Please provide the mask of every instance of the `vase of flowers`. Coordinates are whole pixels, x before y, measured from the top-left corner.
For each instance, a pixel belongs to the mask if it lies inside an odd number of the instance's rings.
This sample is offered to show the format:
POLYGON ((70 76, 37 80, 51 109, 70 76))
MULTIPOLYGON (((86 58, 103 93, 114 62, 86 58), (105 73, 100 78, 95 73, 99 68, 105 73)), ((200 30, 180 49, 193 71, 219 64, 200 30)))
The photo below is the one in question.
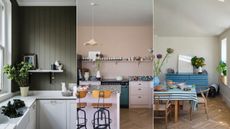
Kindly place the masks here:
POLYGON ((161 70, 161 69, 164 64, 166 60, 169 56, 169 55, 173 53, 175 51, 171 48, 167 48, 166 52, 167 52, 165 56, 164 55, 164 58, 162 54, 157 54, 155 58, 155 55, 153 54, 154 59, 153 62, 153 68, 154 72, 153 70, 154 75, 153 80, 153 86, 156 86, 160 84, 160 80, 159 77, 162 71, 161 70))
POLYGON ((203 57, 199 57, 195 56, 191 59, 191 63, 194 69, 194 73, 202 74, 202 70, 203 71, 202 67, 206 65, 205 63, 205 59, 203 57))
POLYGON ((96 58, 95 62, 96 66, 96 76, 97 80, 100 80, 101 78, 100 68, 101 64, 101 59, 103 55, 101 54, 96 54, 96 58))
POLYGON ((29 70, 32 69, 33 66, 29 63, 23 62, 20 63, 15 65, 5 65, 3 70, 4 72, 4 74, 6 74, 8 79, 13 80, 18 84, 20 88, 21 96, 27 96, 28 94, 29 88, 28 84, 29 74, 29 70))

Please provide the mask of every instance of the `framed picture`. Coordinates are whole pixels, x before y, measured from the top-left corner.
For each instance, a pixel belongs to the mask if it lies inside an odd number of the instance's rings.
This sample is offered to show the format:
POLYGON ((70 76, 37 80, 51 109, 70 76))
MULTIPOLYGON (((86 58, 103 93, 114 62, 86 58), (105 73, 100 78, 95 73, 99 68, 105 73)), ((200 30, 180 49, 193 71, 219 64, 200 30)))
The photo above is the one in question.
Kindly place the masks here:
POLYGON ((178 58, 178 73, 193 73, 193 66, 191 64, 191 59, 192 57, 191 56, 183 55, 179 55, 178 58))
POLYGON ((33 69, 37 69, 37 55, 35 54, 28 54, 24 55, 24 59, 23 57, 24 62, 26 62, 32 64, 33 68, 33 69))

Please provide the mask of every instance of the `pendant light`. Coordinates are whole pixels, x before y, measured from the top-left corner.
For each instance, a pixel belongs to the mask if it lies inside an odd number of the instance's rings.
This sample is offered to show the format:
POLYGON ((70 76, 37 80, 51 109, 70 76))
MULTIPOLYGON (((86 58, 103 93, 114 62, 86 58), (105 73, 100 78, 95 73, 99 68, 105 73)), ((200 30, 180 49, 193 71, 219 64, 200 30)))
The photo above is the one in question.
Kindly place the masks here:
POLYGON ((91 7, 91 12, 92 10, 91 15, 91 39, 83 44, 86 46, 88 45, 92 46, 97 45, 97 43, 94 38, 94 9, 96 5, 96 3, 92 2, 90 3, 91 7))

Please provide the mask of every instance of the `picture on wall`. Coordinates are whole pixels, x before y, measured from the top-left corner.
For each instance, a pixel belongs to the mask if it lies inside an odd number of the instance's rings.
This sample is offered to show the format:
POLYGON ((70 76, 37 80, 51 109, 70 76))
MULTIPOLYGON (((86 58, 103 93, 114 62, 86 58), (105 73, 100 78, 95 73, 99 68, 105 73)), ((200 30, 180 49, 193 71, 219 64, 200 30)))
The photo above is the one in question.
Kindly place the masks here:
POLYGON ((178 73, 193 73, 193 66, 191 64, 191 59, 192 57, 191 56, 183 55, 179 55, 178 58, 178 73))
POLYGON ((37 69, 37 55, 35 54, 28 54, 24 55, 24 62, 26 62, 32 64, 33 68, 33 69, 37 69))

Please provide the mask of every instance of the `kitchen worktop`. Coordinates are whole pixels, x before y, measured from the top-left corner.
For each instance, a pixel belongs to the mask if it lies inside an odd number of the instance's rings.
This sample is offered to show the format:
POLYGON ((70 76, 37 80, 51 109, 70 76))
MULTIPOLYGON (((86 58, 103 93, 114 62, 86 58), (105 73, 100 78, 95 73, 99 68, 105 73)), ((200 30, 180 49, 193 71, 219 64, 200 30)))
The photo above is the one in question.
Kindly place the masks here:
POLYGON ((109 90, 114 92, 112 93, 121 93, 121 86, 119 85, 101 85, 97 86, 89 86, 89 89, 88 90, 90 93, 94 90, 109 90))
MULTIPOLYGON (((29 96, 25 97, 19 96, 15 96, 2 102, 0 102, 0 107, 5 106, 6 106, 9 101, 13 102, 13 99, 19 99, 23 101, 24 101, 24 102, 26 106, 26 108, 30 108, 32 105, 36 100, 47 99, 56 99, 60 100, 61 99, 70 100, 74 100, 77 98, 73 96, 69 97, 62 96, 60 91, 30 91, 29 94, 29 96)), ((14 129, 17 124, 20 123, 21 119, 24 117, 25 113, 24 114, 24 115, 20 117, 11 119, 9 119, 8 123, 0 124, 0 129, 14 129)), ((26 113, 26 110, 25 111, 26 113)))
MULTIPOLYGON (((76 98, 75 96, 65 97, 67 96, 62 96, 61 91, 30 91, 28 96, 27 97, 23 97, 18 95, 6 100, 2 102, 0 102, 0 107, 5 106, 6 106, 9 101, 13 102, 13 99, 19 99, 25 102, 26 108, 30 108, 36 100, 51 100, 55 99, 60 100, 75 100, 76 98)), ((111 96, 117 96, 118 93, 119 95, 121 88, 120 90, 120 86, 90 86, 88 90, 89 91, 89 95, 93 90, 111 90, 113 91, 113 95, 111 96)), ((10 119, 8 123, 0 124, 0 129, 14 129, 16 125, 18 125, 24 116, 25 114, 24 112, 24 115, 20 117, 16 118, 10 119)), ((117 103, 117 101, 112 99, 112 103, 117 103)))

